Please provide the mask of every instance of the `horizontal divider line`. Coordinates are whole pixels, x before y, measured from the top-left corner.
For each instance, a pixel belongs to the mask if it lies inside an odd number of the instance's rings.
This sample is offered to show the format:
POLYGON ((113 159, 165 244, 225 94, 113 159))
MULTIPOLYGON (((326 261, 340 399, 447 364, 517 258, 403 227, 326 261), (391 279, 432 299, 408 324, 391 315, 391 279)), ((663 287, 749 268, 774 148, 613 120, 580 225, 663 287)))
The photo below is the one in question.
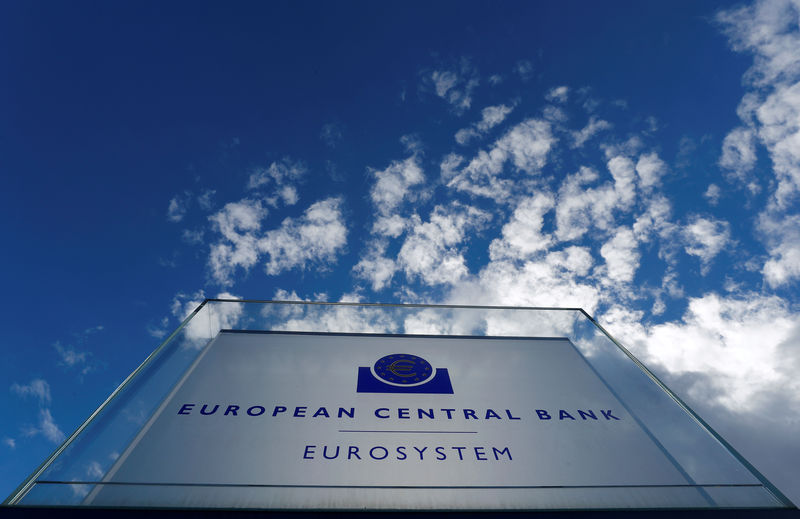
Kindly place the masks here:
POLYGON ((159 483, 137 482, 115 482, 81 481, 73 480, 67 481, 41 480, 34 483, 39 484, 93 485, 124 486, 157 486, 212 487, 245 487, 268 488, 342 488, 367 489, 371 488, 390 489, 568 489, 639 488, 693 488, 704 487, 725 488, 764 487, 760 484, 700 484, 694 485, 682 484, 596 485, 535 485, 525 486, 503 485, 443 486, 395 485, 311 485, 273 484, 199 483, 159 483))
POLYGON ((477 431, 440 431, 418 430, 340 430, 337 432, 344 433, 424 433, 447 434, 477 434, 477 431))

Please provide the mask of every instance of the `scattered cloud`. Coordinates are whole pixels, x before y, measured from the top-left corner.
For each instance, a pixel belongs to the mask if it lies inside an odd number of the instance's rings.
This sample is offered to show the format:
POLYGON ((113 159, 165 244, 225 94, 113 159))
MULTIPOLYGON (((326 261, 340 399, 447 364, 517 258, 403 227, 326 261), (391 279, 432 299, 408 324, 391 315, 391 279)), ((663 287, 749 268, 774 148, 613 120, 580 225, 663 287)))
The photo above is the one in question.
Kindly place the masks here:
POLYGON ((690 395, 697 401, 711 401, 732 410, 741 411, 756 409, 767 393, 778 391, 788 397, 792 408, 800 410, 800 383, 794 373, 800 359, 796 350, 789 346, 800 332, 797 322, 785 301, 778 297, 747 293, 725 297, 712 293, 690 299, 688 308, 681 320, 648 326, 642 323, 642 313, 616 307, 605 313, 602 319, 607 325, 609 330, 648 364, 666 370, 671 378, 682 377, 680 386, 686 386, 690 395))
POLYGON ((197 201, 202 210, 209 211, 213 209, 214 203, 214 197, 216 194, 216 190, 208 189, 201 194, 197 197, 197 201))
POLYGON ((425 178, 421 168, 418 154, 413 155, 402 161, 394 161, 383 170, 370 170, 376 181, 370 191, 370 197, 380 215, 389 215, 405 200, 412 196, 410 189, 414 186, 422 183, 425 178))
POLYGON ((266 254, 266 273, 272 276, 293 268, 303 268, 310 262, 320 266, 335 261, 336 254, 341 251, 346 243, 347 232, 342 212, 342 198, 332 197, 309 206, 299 218, 285 218, 279 228, 261 232, 262 222, 268 213, 260 200, 245 199, 225 205, 222 210, 210 217, 214 230, 221 234, 221 239, 211 247, 208 264, 214 281, 222 286, 230 286, 233 282, 233 275, 239 267, 247 271, 266 254))
POLYGON ((186 243, 191 245, 195 245, 203 243, 203 239, 205 232, 203 229, 196 229, 194 230, 184 229, 181 235, 181 239, 186 243))
MULTIPOLYGON (((201 348, 221 330, 235 328, 244 314, 243 303, 231 303, 215 307, 213 312, 206 307, 198 312, 182 331, 183 345, 189 348, 201 348)), ((198 308, 205 298, 204 291, 200 290, 192 294, 179 293, 174 296, 171 309, 174 316, 182 321, 198 308)), ((220 299, 242 299, 230 292, 219 292, 215 298, 220 299)), ((141 413, 135 413, 129 418, 136 423, 143 423, 145 416, 141 413)))
POLYGON ((638 244, 631 229, 620 227, 614 233, 611 239, 604 243, 600 250, 600 254, 605 260, 605 267, 601 278, 601 282, 606 281, 605 278, 612 283, 628 283, 632 282, 639 265, 640 254, 637 252, 638 244))
POLYGON ((209 259, 209 265, 214 281, 223 286, 230 286, 233 282, 231 277, 238 267, 248 270, 258 261, 259 253, 256 232, 260 229, 262 219, 267 215, 267 211, 260 200, 243 199, 239 201, 226 204, 220 211, 209 217, 213 230, 222 235, 222 239, 211 247, 209 259))
POLYGON ((325 144, 332 149, 336 147, 342 139, 343 136, 341 124, 333 122, 323 125, 320 133, 320 137, 325 144))
POLYGON ((69 345, 62 345, 60 341, 56 341, 53 346, 59 356, 61 364, 69 368, 75 367, 80 369, 82 374, 85 374, 92 369, 88 364, 89 357, 91 354, 87 351, 79 351, 69 345))
POLYGON ((146 329, 149 335, 155 338, 160 339, 166 336, 169 331, 169 317, 163 317, 158 325, 147 325, 146 329))
POLYGON ((696 216, 689 221, 691 222, 684 227, 684 236, 686 241, 685 250, 689 254, 700 258, 702 267, 701 270, 704 276, 708 271, 709 265, 713 259, 731 241, 730 232, 730 225, 725 221, 696 216))
POLYGON ((751 181, 749 173, 752 171, 756 163, 756 154, 754 136, 754 131, 745 127, 738 127, 727 134, 723 142, 722 151, 719 161, 719 166, 729 172, 729 178, 733 179, 745 184, 751 181))
POLYGON ((708 200, 710 205, 715 206, 719 204, 720 199, 722 195, 722 191, 720 187, 716 184, 712 183, 708 187, 703 196, 708 200))
POLYGON ((182 221, 186 214, 191 200, 191 194, 185 191, 184 193, 177 195, 170 200, 167 211, 167 217, 168 221, 175 223, 182 221))
POLYGON ((446 209, 437 205, 426 222, 421 221, 418 217, 402 246, 398 254, 397 263, 409 279, 419 278, 427 284, 431 285, 455 283, 467 275, 468 271, 463 253, 457 246, 465 239, 467 231, 481 228, 491 218, 488 213, 471 206, 456 205, 446 209))
POLYGON ((800 215, 781 216, 775 217, 767 212, 760 216, 757 227, 766 241, 769 257, 765 263, 762 270, 765 280, 770 287, 775 288, 785 286, 794 281, 800 279, 800 215))
POLYGON ((267 232, 257 243, 258 249, 269 256, 266 266, 267 275, 275 275, 283 271, 298 267, 303 268, 310 262, 323 269, 335 262, 337 253, 341 252, 346 244, 347 230, 342 211, 342 198, 332 197, 311 205, 300 218, 286 218, 279 228, 267 232))
POLYGON ((287 157, 279 161, 271 163, 267 168, 257 168, 251 172, 247 185, 248 189, 264 192, 263 199, 267 206, 276 207, 281 203, 288 206, 296 204, 299 198, 295 184, 304 178, 308 172, 307 166, 301 161, 293 161, 287 157))
POLYGON ((635 168, 639 178, 639 184, 645 190, 650 189, 656 186, 667 171, 667 166, 658 156, 655 152, 640 155, 635 168))
POLYGON ((455 135, 455 139, 459 144, 464 145, 468 144, 470 140, 481 136, 485 134, 491 129, 503 122, 509 113, 513 110, 514 106, 500 105, 485 107, 481 113, 482 119, 470 126, 459 130, 455 135))
POLYGON ((528 259, 538 252, 547 250, 553 243, 552 235, 543 232, 544 222, 544 216, 553 209, 555 202, 553 195, 546 193, 538 193, 520 201, 514 210, 510 219, 501 229, 502 237, 492 241, 489 248, 491 260, 504 259, 504 258, 522 260, 528 259))
POLYGON ((533 64, 528 60, 519 60, 515 65, 513 70, 520 78, 524 83, 530 80, 533 74, 533 64))
POLYGON ((511 163, 517 171, 532 175, 537 174, 546 163, 548 154, 558 139, 552 134, 550 122, 531 118, 512 127, 487 150, 481 150, 461 171, 457 169, 463 159, 459 155, 449 154, 442 163, 442 179, 448 187, 476 196, 491 198, 497 201, 506 201, 510 199, 516 185, 521 183, 518 175, 502 176, 506 163, 511 163))
POLYGON ((23 433, 26 436, 31 437, 41 435, 52 443, 59 444, 63 442, 66 437, 59 427, 55 422, 49 409, 45 408, 39 409, 39 420, 37 426, 28 426, 24 428, 23 433))
POLYGON ((4 437, 2 441, 5 446, 12 450, 16 448, 16 443, 15 439, 8 437, 4 437))
POLYGON ((462 58, 458 64, 449 68, 430 71, 424 73, 424 83, 430 85, 437 96, 445 100, 456 114, 461 114, 471 107, 473 92, 479 83, 476 71, 468 59, 462 58))
POLYGON ((545 98, 547 101, 559 103, 564 103, 568 100, 569 90, 568 86, 560 86, 551 89, 545 96, 545 98))
POLYGON ((573 140, 572 148, 580 148, 590 139, 602 131, 612 128, 611 123, 601 119, 591 116, 586 126, 580 130, 571 132, 573 140))
POLYGON ((37 399, 41 405, 49 404, 51 400, 51 395, 49 383, 42 379, 33 379, 28 385, 21 385, 17 383, 12 384, 10 388, 12 392, 22 397, 33 397, 37 399))
POLYGON ((398 269, 397 261, 385 256, 387 244, 385 241, 376 240, 368 243, 365 247, 366 251, 353 269, 354 274, 359 278, 364 279, 370 282, 372 290, 379 291, 389 286, 395 273, 398 269))

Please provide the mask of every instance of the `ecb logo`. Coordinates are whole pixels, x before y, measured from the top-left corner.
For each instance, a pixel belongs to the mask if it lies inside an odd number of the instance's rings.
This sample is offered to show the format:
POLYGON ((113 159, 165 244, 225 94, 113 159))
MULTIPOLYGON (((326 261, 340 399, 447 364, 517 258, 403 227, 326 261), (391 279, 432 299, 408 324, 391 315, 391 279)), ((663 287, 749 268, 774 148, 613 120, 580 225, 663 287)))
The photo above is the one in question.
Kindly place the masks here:
POLYGON ((447 368, 433 368, 429 362, 422 358, 411 354, 391 354, 381 358, 371 367, 359 367, 358 374, 357 393, 412 393, 435 394, 453 394, 452 386, 447 368))

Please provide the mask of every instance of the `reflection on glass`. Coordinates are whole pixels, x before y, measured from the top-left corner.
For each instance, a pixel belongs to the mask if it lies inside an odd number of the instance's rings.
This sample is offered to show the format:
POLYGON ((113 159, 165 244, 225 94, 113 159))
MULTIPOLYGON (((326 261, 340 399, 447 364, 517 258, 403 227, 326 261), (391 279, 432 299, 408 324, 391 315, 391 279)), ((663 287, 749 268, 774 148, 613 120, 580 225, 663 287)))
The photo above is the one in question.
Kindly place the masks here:
MULTIPOLYGON (((788 501, 580 309, 483 307, 206 300, 16 492, 9 497, 8 504, 290 508, 326 506, 346 508, 354 502, 368 508, 414 508, 425 502, 429 508, 497 508, 532 509, 536 508, 713 507, 791 507, 788 501), (166 485, 150 485, 114 480, 114 474, 133 441, 154 419, 223 330, 310 332, 333 334, 378 334, 465 337, 507 337, 568 339, 586 369, 619 404, 674 470, 679 484, 638 486, 564 485, 554 488, 543 485, 500 489, 388 488, 282 488, 241 483, 185 486, 178 480, 166 485)), ((505 350, 499 350, 511 361, 514 357, 505 350)))

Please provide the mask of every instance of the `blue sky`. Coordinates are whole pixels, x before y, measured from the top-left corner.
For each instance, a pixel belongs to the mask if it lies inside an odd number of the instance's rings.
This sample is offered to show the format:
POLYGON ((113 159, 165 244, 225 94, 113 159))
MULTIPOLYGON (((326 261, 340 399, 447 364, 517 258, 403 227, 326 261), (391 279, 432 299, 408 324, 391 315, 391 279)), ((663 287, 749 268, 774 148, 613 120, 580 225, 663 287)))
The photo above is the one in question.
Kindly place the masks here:
POLYGON ((800 301, 800 4, 776 0, 751 3, 678 2, 330 3, 69 3, 9 2, 0 13, 0 197, 3 283, 0 408, 0 494, 7 495, 177 326, 191 302, 224 294, 245 298, 563 306, 582 306, 663 378, 795 502, 800 501, 799 405, 800 301))

